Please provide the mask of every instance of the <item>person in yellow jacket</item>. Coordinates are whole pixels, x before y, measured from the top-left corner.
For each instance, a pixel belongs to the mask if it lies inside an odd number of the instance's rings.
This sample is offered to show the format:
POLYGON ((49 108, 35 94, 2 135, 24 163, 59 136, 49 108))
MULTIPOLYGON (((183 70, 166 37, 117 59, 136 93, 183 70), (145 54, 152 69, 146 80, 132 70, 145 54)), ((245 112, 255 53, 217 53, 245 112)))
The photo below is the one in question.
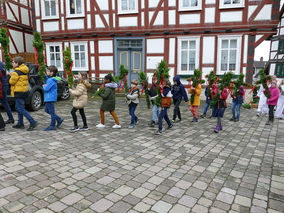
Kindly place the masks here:
POLYGON ((18 129, 24 129, 25 127, 24 128, 23 116, 25 116, 30 123, 30 125, 27 131, 31 131, 37 126, 37 122, 33 119, 29 113, 25 108, 25 99, 28 94, 28 75, 29 69, 24 63, 24 59, 21 57, 15 57, 12 63, 14 70, 9 81, 9 82, 11 86, 11 96, 16 98, 15 99, 15 108, 18 114, 18 123, 11 127, 18 129))
POLYGON ((201 89, 202 91, 201 87, 201 83, 197 84, 196 88, 192 89, 194 90, 194 100, 192 104, 190 100, 190 111, 191 111, 193 115, 193 119, 192 122, 198 122, 198 115, 197 111, 199 104, 200 106, 200 101, 201 89))

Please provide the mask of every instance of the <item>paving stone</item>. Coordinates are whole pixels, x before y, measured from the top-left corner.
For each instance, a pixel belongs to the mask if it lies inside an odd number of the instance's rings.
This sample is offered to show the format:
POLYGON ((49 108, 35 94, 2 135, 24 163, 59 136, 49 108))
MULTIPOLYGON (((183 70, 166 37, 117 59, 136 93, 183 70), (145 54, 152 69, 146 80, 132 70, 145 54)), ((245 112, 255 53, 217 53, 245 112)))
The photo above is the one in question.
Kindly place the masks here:
POLYGON ((131 205, 125 202, 121 201, 120 201, 116 203, 110 208, 111 213, 112 212, 117 213, 124 213, 128 211, 129 209, 130 211, 131 205))
POLYGON ((150 209, 154 211, 155 211, 159 213, 163 213, 167 212, 171 209, 172 205, 163 201, 158 201, 158 202, 154 204, 154 206, 150 209))
POLYGON ((97 202, 90 206, 90 208, 96 211, 97 212, 104 212, 108 209, 113 205, 113 204, 114 203, 106 199, 102 199, 98 201, 97 202))
POLYGON ((134 206, 134 209, 138 211, 139 212, 147 212, 151 207, 151 205, 149 205, 143 202, 139 202, 141 203, 136 204, 136 206, 134 206))
POLYGON ((82 198, 83 200, 83 196, 79 194, 74 192, 75 193, 72 193, 61 199, 62 202, 68 205, 72 205, 77 202, 81 200, 82 198))
POLYGON ((58 201, 54 203, 53 203, 47 207, 56 212, 60 212, 64 209, 68 207, 62 203, 58 201))

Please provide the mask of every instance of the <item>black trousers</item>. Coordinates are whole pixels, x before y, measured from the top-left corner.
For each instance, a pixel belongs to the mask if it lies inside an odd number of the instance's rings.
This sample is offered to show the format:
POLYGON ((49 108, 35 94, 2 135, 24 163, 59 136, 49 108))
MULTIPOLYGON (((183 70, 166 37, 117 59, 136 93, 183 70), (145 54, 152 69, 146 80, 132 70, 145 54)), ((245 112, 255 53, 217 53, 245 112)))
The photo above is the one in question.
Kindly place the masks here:
POLYGON ((182 99, 175 99, 177 100, 174 99, 173 101, 174 105, 174 109, 173 120, 175 120, 178 115, 178 118, 181 119, 180 107, 179 109, 179 107, 182 99))
POLYGON ((5 123, 1 114, 0 112, 0 129, 5 128, 5 123))
MULTIPOLYGON (((72 119, 73 117, 74 126, 78 126, 77 120, 77 116, 76 113, 78 109, 73 107, 71 111, 72 119)), ((79 112, 82 118, 84 127, 87 127, 87 122, 86 117, 84 112, 84 108, 80 109, 79 108, 79 112)))
POLYGON ((269 107, 269 121, 273 121, 272 122, 274 121, 274 110, 275 106, 273 105, 268 105, 269 107))

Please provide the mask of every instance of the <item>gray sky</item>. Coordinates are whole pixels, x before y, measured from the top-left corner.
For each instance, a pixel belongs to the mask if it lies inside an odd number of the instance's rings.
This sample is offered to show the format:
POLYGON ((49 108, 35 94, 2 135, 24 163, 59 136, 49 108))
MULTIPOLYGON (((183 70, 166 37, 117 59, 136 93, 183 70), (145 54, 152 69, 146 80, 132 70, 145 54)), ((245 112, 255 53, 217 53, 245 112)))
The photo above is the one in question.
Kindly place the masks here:
MULTIPOLYGON (((266 62, 269 58, 270 45, 270 41, 265 41, 261 43, 255 50, 255 55, 254 59, 257 60, 261 59, 259 58, 262 57, 263 57, 266 62)), ((284 0, 281 0, 280 6, 280 10, 283 4, 284 4, 284 0)))

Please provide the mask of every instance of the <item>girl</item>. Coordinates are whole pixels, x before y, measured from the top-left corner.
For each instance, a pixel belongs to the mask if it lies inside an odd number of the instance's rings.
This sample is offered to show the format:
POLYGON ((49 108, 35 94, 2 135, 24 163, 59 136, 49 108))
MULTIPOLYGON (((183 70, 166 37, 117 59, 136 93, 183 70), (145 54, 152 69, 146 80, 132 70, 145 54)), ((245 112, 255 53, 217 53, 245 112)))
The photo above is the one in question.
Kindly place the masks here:
MULTIPOLYGON (((226 106, 226 100, 228 96, 228 92, 226 87, 221 91, 216 104, 213 109, 213 117, 217 117, 217 125, 214 131, 216 133, 217 133, 221 130, 222 130, 221 118, 223 117, 226 106)), ((218 94, 218 90, 216 86, 213 91, 212 89, 212 93, 213 97, 217 94, 218 94)))
POLYGON ((232 113, 233 117, 229 120, 231 121, 238 122, 240 117, 240 113, 241 107, 243 103, 243 96, 245 92, 243 87, 241 86, 237 92, 237 95, 235 95, 235 91, 232 91, 232 92, 231 96, 233 100, 232 101, 232 113), (235 114, 235 110, 237 107, 237 117, 235 114))
POLYGON ((105 124, 104 112, 108 110, 113 117, 116 124, 111 128, 121 128, 118 118, 115 112, 114 113, 115 107, 115 89, 117 88, 117 84, 113 82, 113 79, 111 75, 109 74, 104 77, 104 82, 105 86, 104 90, 102 94, 99 94, 99 96, 101 96, 103 100, 101 107, 100 112, 101 123, 96 126, 98 128, 103 128, 105 127, 104 122, 105 124))
POLYGON ((162 122, 164 118, 167 123, 168 125, 168 129, 172 128, 173 126, 169 118, 168 117, 168 113, 167 111, 171 104, 172 93, 171 92, 171 85, 170 81, 166 81, 166 85, 164 86, 162 96, 161 111, 159 115, 159 127, 158 131, 154 134, 159 135, 163 134, 162 133, 162 122))
POLYGON ((136 79, 131 81, 131 87, 127 96, 126 95, 127 101, 127 102, 129 105, 129 114, 131 117, 131 122, 129 126, 129 128, 134 128, 134 125, 138 124, 138 117, 134 114, 137 106, 139 102, 139 90, 137 86, 138 84, 138 79, 137 81, 136 79))
POLYGON ((193 115, 193 119, 192 122, 198 122, 198 115, 197 111, 198 107, 200 104, 200 99, 201 89, 202 91, 201 86, 201 85, 199 82, 194 90, 194 100, 192 104, 191 102, 190 111, 191 111, 193 115))
POLYGON ((268 106, 266 102, 267 102, 267 98, 264 93, 264 88, 262 84, 261 84, 257 95, 259 98, 258 108, 257 113, 258 118, 261 114, 262 113, 266 114, 267 116, 269 109, 268 111, 268 106))
POLYGON ((72 119, 73 117, 74 127, 70 129, 71 132, 75 132, 79 130, 88 130, 88 127, 86 117, 84 112, 84 108, 87 104, 88 97, 87 94, 87 90, 91 88, 91 84, 88 81, 88 76, 86 72, 79 72, 78 76, 79 82, 79 83, 75 89, 69 89, 70 94, 75 96, 74 100, 73 101, 73 107, 71 111, 72 119), (76 113, 79 108, 79 110, 80 114, 83 121, 83 127, 79 128, 77 122, 77 118, 76 113))
POLYGON ((272 125, 272 124, 274 120, 274 109, 277 104, 277 102, 279 97, 280 91, 279 93, 279 88, 277 87, 277 83, 276 81, 272 81, 271 84, 270 88, 269 86, 270 97, 271 98, 267 99, 267 103, 269 108, 269 118, 267 122, 266 121, 266 125, 272 125))
POLYGON ((278 100, 277 107, 277 109, 275 113, 275 116, 281 119, 283 119, 284 117, 284 80, 282 80, 280 86, 279 85, 280 89, 280 96, 278 100))

